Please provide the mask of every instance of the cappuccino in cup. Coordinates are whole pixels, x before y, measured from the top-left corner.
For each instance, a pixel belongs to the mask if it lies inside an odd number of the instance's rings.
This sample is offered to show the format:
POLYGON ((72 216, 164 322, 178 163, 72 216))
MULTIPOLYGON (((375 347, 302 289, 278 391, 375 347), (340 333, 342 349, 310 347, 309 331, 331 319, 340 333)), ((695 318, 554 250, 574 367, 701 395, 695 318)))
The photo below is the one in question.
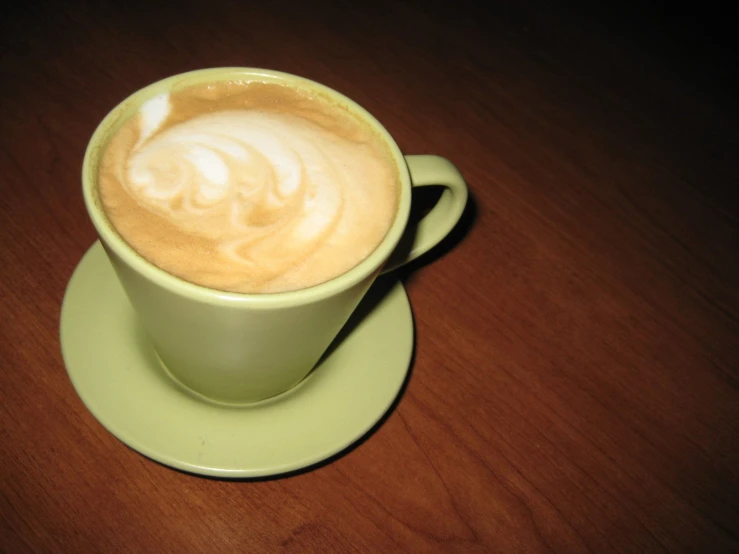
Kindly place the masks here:
POLYGON ((380 273, 421 256, 445 238, 462 215, 468 194, 464 179, 451 162, 436 155, 404 156, 391 136, 373 116, 346 96, 325 86, 291 74, 256 68, 212 68, 176 75, 144 87, 121 102, 103 119, 90 140, 83 163, 82 182, 85 205, 109 260, 159 361, 174 381, 204 400, 243 406, 290 390, 314 369, 380 273), (413 193, 419 186, 443 186, 439 200, 419 221, 409 222, 413 193))
POLYGON ((138 255, 161 269, 188 282, 218 290, 241 293, 275 293, 307 288, 330 280, 358 265, 382 242, 396 215, 399 199, 398 169, 384 141, 365 123, 345 107, 311 89, 271 82, 232 80, 201 84, 159 94, 146 101, 105 144, 98 172, 99 201, 110 224, 138 255))

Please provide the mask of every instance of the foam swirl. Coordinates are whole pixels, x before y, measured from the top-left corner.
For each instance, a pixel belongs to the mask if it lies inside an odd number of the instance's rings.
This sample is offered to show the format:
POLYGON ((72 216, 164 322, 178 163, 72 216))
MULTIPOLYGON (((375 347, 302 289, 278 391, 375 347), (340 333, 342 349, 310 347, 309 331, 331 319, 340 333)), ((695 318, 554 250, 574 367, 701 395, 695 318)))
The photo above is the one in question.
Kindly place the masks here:
MULTIPOLYGON (((292 264, 296 252, 304 255, 317 247, 340 219, 343 209, 346 183, 330 158, 324 153, 331 140, 312 126, 284 115, 242 110, 223 111, 199 116, 176 125, 157 134, 155 128, 164 118, 143 109, 142 137, 130 153, 123 182, 130 194, 147 207, 188 233, 216 241, 219 251, 231 261, 248 265, 269 256, 272 266, 279 266, 280 259, 292 264)), ((157 111, 165 110, 159 97, 157 111)))

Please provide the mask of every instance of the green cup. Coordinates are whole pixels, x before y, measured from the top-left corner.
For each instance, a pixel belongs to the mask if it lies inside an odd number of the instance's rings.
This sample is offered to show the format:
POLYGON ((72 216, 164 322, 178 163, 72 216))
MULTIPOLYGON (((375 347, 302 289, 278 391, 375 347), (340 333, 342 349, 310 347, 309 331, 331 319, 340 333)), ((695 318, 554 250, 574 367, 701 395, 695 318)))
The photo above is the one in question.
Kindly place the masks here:
POLYGON ((392 138, 377 120, 357 104, 334 90, 306 79, 276 71, 248 68, 216 68, 189 72, 159 81, 133 94, 110 112, 94 132, 85 154, 82 171, 83 194, 87 210, 103 246, 142 325, 148 334, 161 361, 172 377, 192 391, 211 401, 229 404, 246 404, 271 397, 289 389, 301 381, 317 363, 379 274, 418 257, 442 240, 459 221, 467 200, 467 188, 458 170, 446 159, 435 156, 403 156, 392 138), (98 195, 98 169, 103 150, 111 136, 149 99, 158 94, 204 83, 224 80, 256 80, 283 84, 324 94, 345 106, 376 131, 391 152, 400 185, 398 208, 387 235, 371 255, 347 272, 319 285, 295 291, 269 294, 230 293, 195 285, 165 272, 139 256, 114 230, 103 211, 98 195), (410 229, 408 223, 413 187, 442 184, 445 188, 438 202, 422 220, 410 229), (393 253, 406 232, 413 238, 406 253, 393 253))

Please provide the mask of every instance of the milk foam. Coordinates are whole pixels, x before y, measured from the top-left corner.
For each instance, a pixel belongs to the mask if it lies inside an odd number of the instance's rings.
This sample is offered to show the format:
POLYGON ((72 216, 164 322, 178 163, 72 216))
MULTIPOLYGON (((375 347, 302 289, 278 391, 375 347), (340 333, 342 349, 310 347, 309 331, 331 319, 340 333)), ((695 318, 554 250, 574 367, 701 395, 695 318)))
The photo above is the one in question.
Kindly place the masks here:
MULTIPOLYGON (((310 286, 352 267, 372 251, 385 233, 394 210, 394 190, 384 185, 384 192, 376 190, 368 180, 393 178, 387 171, 377 173, 377 154, 369 151, 367 145, 343 138, 315 123, 292 114, 253 109, 232 109, 203 113, 170 126, 165 125, 171 110, 169 95, 163 94, 145 103, 138 114, 138 137, 116 170, 119 183, 136 203, 182 232, 184 245, 191 238, 206 242, 213 258, 200 265, 205 278, 190 279, 184 258, 169 266, 169 259, 151 261, 169 271, 208 286, 246 292, 276 291, 310 286), (317 271, 326 266, 326 275, 311 269, 311 262, 317 271), (384 206, 379 213, 372 205, 384 206), (336 256, 346 259, 337 265, 336 256)), ((136 248, 135 239, 123 235, 136 248)))

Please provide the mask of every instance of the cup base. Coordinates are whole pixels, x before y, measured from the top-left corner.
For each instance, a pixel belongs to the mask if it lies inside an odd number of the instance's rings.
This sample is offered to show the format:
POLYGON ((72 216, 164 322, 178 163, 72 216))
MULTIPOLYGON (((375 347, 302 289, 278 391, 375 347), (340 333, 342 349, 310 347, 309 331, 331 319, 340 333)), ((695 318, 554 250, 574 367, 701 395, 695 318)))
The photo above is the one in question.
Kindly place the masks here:
POLYGON ((95 243, 81 260, 68 285, 62 307, 60 333, 63 358, 72 383, 85 405, 101 424, 126 445, 157 462, 190 473, 226 478, 244 478, 272 476, 303 469, 335 456, 369 433, 394 407, 409 376, 414 343, 412 312, 402 284, 385 277, 376 282, 344 330, 314 370, 301 382, 284 393, 259 402, 236 406, 207 400, 175 381, 163 368, 136 317, 99 242, 95 243))
POLYGON ((294 388, 302 383, 302 379, 281 393, 257 400, 253 400, 231 401, 214 398, 200 393, 181 381, 167 366, 152 346, 152 351, 155 357, 160 370, 170 379, 172 383, 179 387, 183 393, 191 396, 201 402, 212 404, 219 407, 234 408, 247 408, 256 406, 270 401, 276 398, 290 393, 294 388))

